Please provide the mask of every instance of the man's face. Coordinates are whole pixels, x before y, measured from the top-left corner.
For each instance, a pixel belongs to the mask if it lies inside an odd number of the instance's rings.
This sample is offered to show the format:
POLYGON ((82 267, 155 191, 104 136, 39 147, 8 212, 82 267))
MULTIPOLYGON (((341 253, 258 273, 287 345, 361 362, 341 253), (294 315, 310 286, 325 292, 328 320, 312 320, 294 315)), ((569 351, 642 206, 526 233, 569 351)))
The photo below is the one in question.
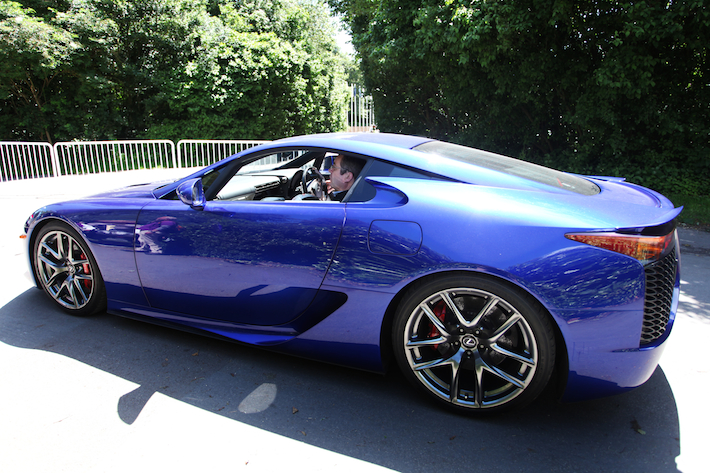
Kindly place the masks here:
POLYGON ((349 171, 341 174, 340 162, 342 157, 339 155, 335 158, 333 166, 332 165, 330 169, 330 187, 338 191, 343 191, 348 190, 352 186, 353 180, 353 174, 349 171))

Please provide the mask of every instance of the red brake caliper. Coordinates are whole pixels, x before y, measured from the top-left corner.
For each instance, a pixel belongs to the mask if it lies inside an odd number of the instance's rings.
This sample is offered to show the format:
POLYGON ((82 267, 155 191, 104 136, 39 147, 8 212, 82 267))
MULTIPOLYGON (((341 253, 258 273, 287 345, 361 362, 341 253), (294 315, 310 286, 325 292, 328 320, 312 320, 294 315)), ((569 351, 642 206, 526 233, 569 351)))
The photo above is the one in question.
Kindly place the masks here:
MULTIPOLYGON (((84 274, 89 275, 90 273, 90 266, 88 263, 84 263, 85 264, 82 264, 84 274)), ((82 282, 86 289, 90 289, 90 280, 84 279, 82 282)), ((86 256, 83 252, 80 256, 81 259, 86 259, 86 256)))
MULTIPOLYGON (((436 317, 443 323, 446 315, 446 305, 444 301, 441 301, 433 307, 433 311, 436 317)), ((432 338, 439 336, 441 334, 434 324, 431 324, 431 328, 429 333, 429 337, 432 338)), ((437 349, 439 345, 434 345, 434 349, 437 349)))

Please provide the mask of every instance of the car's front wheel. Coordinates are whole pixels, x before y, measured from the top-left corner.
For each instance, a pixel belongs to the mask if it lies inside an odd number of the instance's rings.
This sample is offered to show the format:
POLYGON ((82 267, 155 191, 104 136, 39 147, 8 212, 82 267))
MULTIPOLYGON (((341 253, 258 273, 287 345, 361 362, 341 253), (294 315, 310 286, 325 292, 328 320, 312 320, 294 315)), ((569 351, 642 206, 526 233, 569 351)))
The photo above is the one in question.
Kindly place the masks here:
POLYGON ((73 315, 89 315, 105 309, 106 303, 106 295, 103 281, 96 262, 83 239, 73 229, 63 224, 53 223, 47 225, 41 229, 35 241, 33 256, 34 269, 40 286, 58 305, 73 315))
POLYGON ((529 296, 496 280, 476 275, 464 276, 446 276, 417 285, 406 294, 398 308, 394 321, 393 342, 396 359, 405 376, 426 394, 454 409, 472 413, 498 412, 529 403, 541 393, 550 379, 554 364, 555 352, 554 333, 549 316, 540 305, 529 296))

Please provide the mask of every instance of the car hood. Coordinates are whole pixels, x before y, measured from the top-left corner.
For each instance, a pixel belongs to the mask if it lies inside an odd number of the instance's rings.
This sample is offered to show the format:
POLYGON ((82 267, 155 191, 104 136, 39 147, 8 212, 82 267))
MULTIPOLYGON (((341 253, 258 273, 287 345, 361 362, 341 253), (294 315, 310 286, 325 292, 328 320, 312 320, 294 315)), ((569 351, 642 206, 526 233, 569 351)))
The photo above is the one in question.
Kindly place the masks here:
POLYGON ((173 180, 168 180, 166 181, 160 181, 149 183, 133 185, 108 191, 93 195, 90 197, 103 198, 155 198, 154 191, 177 181, 173 180))

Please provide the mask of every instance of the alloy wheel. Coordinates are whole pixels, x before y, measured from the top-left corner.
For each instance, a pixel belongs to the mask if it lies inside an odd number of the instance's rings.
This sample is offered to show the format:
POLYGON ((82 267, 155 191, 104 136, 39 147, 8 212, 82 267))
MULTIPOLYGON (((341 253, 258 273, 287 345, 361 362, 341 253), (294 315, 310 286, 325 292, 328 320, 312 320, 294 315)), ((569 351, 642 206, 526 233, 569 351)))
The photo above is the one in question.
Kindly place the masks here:
POLYGON ((36 256, 36 267, 39 280, 46 292, 58 303, 67 309, 74 310, 82 309, 90 303, 95 287, 95 275, 87 251, 72 235, 60 230, 53 230, 42 235, 37 245, 36 256))

